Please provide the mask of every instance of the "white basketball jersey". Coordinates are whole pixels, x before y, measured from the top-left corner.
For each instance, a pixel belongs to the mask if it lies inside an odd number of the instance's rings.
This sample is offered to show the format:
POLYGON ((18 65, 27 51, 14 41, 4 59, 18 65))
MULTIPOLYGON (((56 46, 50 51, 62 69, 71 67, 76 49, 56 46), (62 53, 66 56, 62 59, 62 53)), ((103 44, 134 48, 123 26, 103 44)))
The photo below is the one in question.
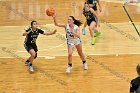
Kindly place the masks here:
MULTIPOLYGON (((67 23, 66 29, 66 33, 67 39, 79 39, 73 35, 70 29, 69 23, 68 25, 67 23)), ((77 32, 78 26, 76 25, 74 25, 74 32, 77 32)))

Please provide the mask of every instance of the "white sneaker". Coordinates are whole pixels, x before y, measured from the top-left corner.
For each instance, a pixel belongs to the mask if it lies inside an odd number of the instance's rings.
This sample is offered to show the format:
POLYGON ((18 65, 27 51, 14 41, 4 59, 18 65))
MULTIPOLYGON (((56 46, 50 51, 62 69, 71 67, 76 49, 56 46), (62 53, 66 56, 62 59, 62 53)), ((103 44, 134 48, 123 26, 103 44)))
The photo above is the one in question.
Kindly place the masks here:
POLYGON ((66 69, 66 73, 70 73, 70 70, 73 68, 70 66, 69 65, 66 69))
POLYGON ((26 60, 25 65, 28 66, 29 62, 27 61, 26 60))
POLYGON ((87 63, 85 63, 83 64, 84 70, 88 70, 88 66, 87 63))
POLYGON ((29 71, 34 72, 33 67, 34 66, 29 66, 29 71))

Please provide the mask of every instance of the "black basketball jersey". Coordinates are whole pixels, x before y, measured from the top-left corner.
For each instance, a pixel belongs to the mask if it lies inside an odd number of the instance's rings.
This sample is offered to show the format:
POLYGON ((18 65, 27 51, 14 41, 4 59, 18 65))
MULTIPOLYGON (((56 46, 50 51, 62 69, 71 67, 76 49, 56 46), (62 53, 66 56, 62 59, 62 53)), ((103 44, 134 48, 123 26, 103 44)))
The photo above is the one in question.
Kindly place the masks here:
POLYGON ((90 4, 96 4, 97 2, 97 0, 88 0, 87 3, 90 4))
POLYGON ((83 9, 83 13, 86 18, 86 20, 90 20, 96 17, 93 15, 93 13, 91 13, 90 9, 89 11, 85 11, 85 9, 83 9))
POLYGON ((44 32, 44 31, 40 29, 36 29, 36 31, 33 31, 32 28, 30 28, 27 30, 25 31, 30 33, 26 36, 24 43, 27 44, 37 43, 36 42, 36 40, 39 34, 43 34, 44 32))
POLYGON ((130 90, 130 92, 133 92, 140 93, 140 88, 139 90, 140 86, 140 76, 136 78, 131 81, 130 90))
POLYGON ((86 4, 90 4, 92 8, 96 11, 97 9, 97 0, 86 0, 88 1, 84 3, 86 4))

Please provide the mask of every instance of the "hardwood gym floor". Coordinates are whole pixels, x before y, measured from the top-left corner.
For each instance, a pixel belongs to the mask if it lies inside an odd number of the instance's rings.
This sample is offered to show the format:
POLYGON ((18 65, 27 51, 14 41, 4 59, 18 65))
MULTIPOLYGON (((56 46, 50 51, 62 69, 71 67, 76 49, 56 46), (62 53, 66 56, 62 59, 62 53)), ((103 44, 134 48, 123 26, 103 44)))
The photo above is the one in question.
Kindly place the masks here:
MULTIPOLYGON (((102 33, 100 37, 98 37, 95 46, 90 46, 90 36, 88 32, 88 26, 86 29, 88 34, 84 36, 81 34, 83 45, 83 50, 86 56, 89 67, 89 71, 84 71, 82 67, 82 63, 74 48, 73 68, 70 74, 68 75, 64 72, 67 65, 67 49, 65 37, 65 33, 64 29, 54 26, 52 18, 45 15, 45 9, 50 6, 55 8, 58 13, 58 18, 60 23, 67 22, 67 18, 69 15, 73 15, 78 18, 78 15, 83 4, 83 0, 58 0, 39 0, 33 0, 29 1, 25 0, 0 0, 0 8, 1 6, 0 15, 0 43, 0 93, 64 93, 125 93, 129 92, 130 80, 137 76, 135 69, 136 65, 139 63, 140 53, 140 41, 139 37, 137 33, 131 24, 122 6, 124 0, 102 0, 103 10, 100 14, 101 26, 99 29, 102 33), (22 34, 27 27, 29 26, 32 19, 34 19, 38 21, 42 29, 47 30, 45 31, 56 29, 58 30, 56 34, 48 37, 40 35, 38 38, 37 43, 39 51, 38 52, 38 58, 35 60, 34 65, 35 73, 28 73, 28 67, 24 65, 24 61, 28 58, 28 54, 25 50, 23 46, 24 38, 22 34)), ((140 29, 140 4, 132 4, 125 6, 136 25, 139 31, 140 29)), ((82 20, 84 23, 84 16, 82 20)), ((79 28, 82 29, 82 27, 79 28)))

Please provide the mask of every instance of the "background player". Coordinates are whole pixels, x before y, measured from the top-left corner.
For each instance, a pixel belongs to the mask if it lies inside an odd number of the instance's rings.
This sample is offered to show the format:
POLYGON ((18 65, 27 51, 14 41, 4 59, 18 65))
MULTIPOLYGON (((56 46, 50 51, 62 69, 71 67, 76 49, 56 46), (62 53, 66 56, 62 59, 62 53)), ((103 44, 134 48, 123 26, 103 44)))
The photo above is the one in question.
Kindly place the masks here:
POLYGON ((94 12, 96 11, 92 9, 89 5, 90 4, 85 4, 84 8, 81 14, 82 15, 83 14, 85 16, 87 25, 89 26, 89 29, 91 37, 91 44, 94 45, 95 43, 95 41, 94 32, 98 32, 97 27, 98 25, 99 27, 99 18, 97 12, 94 12))
POLYGON ((138 77, 132 80, 131 83, 130 89, 130 93, 140 93, 140 64, 138 64, 136 68, 136 69, 138 76, 138 77))
MULTIPOLYGON (((99 11, 102 12, 102 8, 101 5, 100 0, 85 0, 85 4, 90 4, 88 5, 98 13, 97 9, 98 11, 97 7, 97 3, 99 7, 99 11)), ((86 21, 84 24, 84 26, 82 30, 82 34, 85 35, 86 34, 86 30, 85 29, 87 25, 86 21)), ((95 35, 96 36, 100 35, 100 32, 96 32, 95 35)))

